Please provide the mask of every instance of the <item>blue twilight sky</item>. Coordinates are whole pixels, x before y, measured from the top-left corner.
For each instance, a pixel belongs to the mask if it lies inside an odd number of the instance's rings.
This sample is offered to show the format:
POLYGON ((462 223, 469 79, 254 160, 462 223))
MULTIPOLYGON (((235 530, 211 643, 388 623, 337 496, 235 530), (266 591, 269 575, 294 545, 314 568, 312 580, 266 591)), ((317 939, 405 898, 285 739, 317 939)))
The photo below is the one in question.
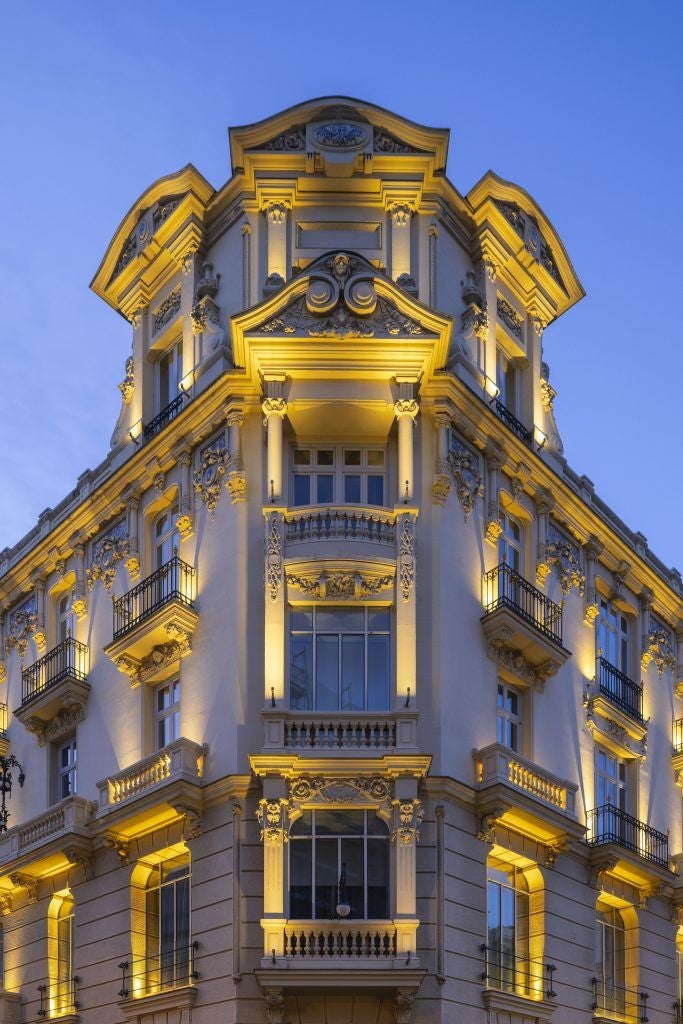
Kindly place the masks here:
POLYGON ((118 383, 130 345, 130 327, 89 291, 88 284, 121 218, 149 183, 191 161, 217 188, 229 177, 226 126, 253 122, 304 99, 332 93, 364 98, 425 124, 452 128, 448 175, 463 194, 490 168, 527 189, 549 216, 564 242, 588 296, 545 333, 545 350, 558 396, 556 416, 571 466, 593 479, 598 492, 632 528, 641 530, 665 563, 683 568, 680 529, 683 489, 680 392, 683 373, 679 290, 683 274, 681 157, 683 5, 680 0, 561 2, 533 0, 425 0, 259 3, 104 0, 26 0, 4 5, 0 20, 0 225, 0 363, 2 430, 0 445, 0 547, 13 544, 74 485, 79 474, 105 456, 119 407, 118 383))

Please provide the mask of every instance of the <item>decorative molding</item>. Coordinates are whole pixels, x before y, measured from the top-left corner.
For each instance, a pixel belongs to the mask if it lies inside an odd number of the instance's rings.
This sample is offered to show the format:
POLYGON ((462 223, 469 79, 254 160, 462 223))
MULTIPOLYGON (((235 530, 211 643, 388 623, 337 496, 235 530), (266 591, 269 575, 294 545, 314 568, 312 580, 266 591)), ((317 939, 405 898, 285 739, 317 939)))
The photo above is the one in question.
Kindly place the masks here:
POLYGON ((484 492, 483 478, 480 469, 480 459, 457 437, 451 428, 450 439, 450 445, 446 463, 455 483, 456 493, 464 514, 465 522, 467 522, 473 510, 476 499, 483 496, 484 492))
POLYGON ((525 658, 521 652, 510 647, 506 641, 510 639, 510 631, 506 628, 501 630, 500 635, 492 639, 488 646, 489 655, 493 660, 498 662, 519 680, 532 686, 538 692, 543 692, 548 679, 556 675, 560 667, 560 663, 554 659, 550 658, 538 665, 533 665, 525 658))
POLYGON ((171 292, 153 312, 152 317, 152 333, 156 335, 171 322, 180 311, 181 299, 181 289, 178 287, 171 292))
POLYGON ((392 781, 380 775, 337 778, 331 777, 302 775, 288 781, 289 800, 288 807, 292 816, 299 816, 301 805, 322 804, 341 804, 356 803, 377 807, 378 812, 388 823, 391 817, 392 799, 392 781))
POLYGON ((649 630, 646 635, 644 649, 641 659, 642 668, 646 670, 650 662, 654 662, 658 674, 661 678, 667 668, 674 672, 676 668, 676 660, 674 652, 673 635, 667 626, 651 615, 649 630))
POLYGON ((367 140, 367 131, 359 125, 340 122, 333 122, 315 129, 313 133, 313 139, 315 143, 324 148, 339 149, 360 148, 367 140))
POLYGON ((66 858, 70 865, 79 866, 83 869, 85 881, 91 881, 94 877, 94 863, 93 858, 85 855, 80 851, 74 848, 66 848, 64 852, 66 858))
POLYGON ((92 590, 97 580, 101 579, 106 591, 110 590, 115 579, 119 562, 128 558, 130 551, 130 544, 126 528, 126 522, 122 519, 112 527, 99 539, 93 542, 91 563, 86 572, 87 589, 92 590))
POLYGON ((134 361, 133 356, 129 356, 126 360, 125 367, 125 375, 124 380, 117 385, 122 395, 123 404, 128 405, 133 397, 135 385, 134 370, 134 361))
POLYGON ((376 594, 393 586, 395 577, 394 572, 378 577, 366 577, 358 573, 333 572, 329 573, 324 572, 316 577, 303 576, 292 574, 286 574, 287 583, 299 590, 305 595, 317 599, 349 599, 360 600, 376 594))
POLYGON ((140 660, 123 655, 116 659, 116 667, 130 678, 131 687, 135 687, 147 679, 159 673, 177 662, 192 650, 192 641, 191 634, 183 630, 175 624, 169 625, 166 630, 168 634, 173 633, 173 637, 164 643, 154 646, 150 652, 140 660))
POLYGON ((83 721, 85 717, 85 704, 72 698, 67 705, 57 712, 51 720, 47 721, 33 717, 25 723, 27 730, 36 736, 39 746, 43 747, 48 743, 60 738, 74 729, 76 725, 83 721))
POLYGON ((648 742, 647 733, 639 740, 631 736, 626 728, 611 718, 602 714, 597 714, 595 706, 595 696, 591 694, 589 689, 584 694, 583 703, 587 730, 593 737, 596 733, 601 734, 610 739, 625 751, 631 754, 639 760, 641 764, 645 762, 647 757, 648 742))
POLYGON ((416 992, 413 990, 397 988, 394 993, 393 1008, 393 1024, 410 1024, 416 992))
POLYGON ((284 996, 281 988, 264 988, 264 999, 268 1024, 287 1024, 287 1020, 284 996))
POLYGON ((200 464, 193 474, 193 485, 194 493, 202 499, 211 521, 215 520, 216 508, 222 492, 222 483, 226 468, 227 455, 225 437, 222 435, 217 437, 200 451, 200 464))
POLYGON ((201 813, 193 807, 183 803, 177 803, 172 805, 174 810, 183 820, 182 835, 183 841, 195 839, 201 836, 203 832, 201 813))
POLYGON ((374 127, 373 132, 373 152, 383 154, 406 154, 423 152, 414 147, 398 139, 384 128, 374 127))
POLYGON ((294 125, 258 148, 268 152, 290 152, 305 151, 306 145, 305 127, 301 125, 294 125))
POLYGON ((395 815, 395 826, 391 834, 392 842, 399 842, 406 845, 419 841, 420 826, 424 815, 424 810, 419 799, 411 800, 393 800, 391 805, 394 809, 395 815))
POLYGON ((126 838, 110 831, 104 836, 103 841, 104 846, 115 851, 120 861, 120 866, 127 866, 131 863, 130 852, 130 841, 126 838))
POLYGON ((12 896, 11 893, 2 893, 0 896, 0 911, 3 916, 7 916, 12 912, 13 906, 12 896))
POLYGON ((34 905, 38 903, 38 880, 28 875, 18 872, 8 875, 13 886, 25 889, 27 894, 28 903, 34 905))
POLYGON ((281 800, 269 800, 262 798, 255 813, 261 827, 260 840, 265 845, 278 845, 289 841, 288 831, 290 822, 289 801, 285 799, 281 800))
POLYGON ((532 256, 564 290, 564 285, 553 257, 552 252, 540 230, 536 219, 521 209, 516 203, 495 199, 494 203, 519 236, 524 241, 526 249, 532 256))
POLYGON ((477 834, 477 839, 485 843, 494 844, 496 840, 496 826, 498 821, 505 812, 506 808, 501 805, 497 805, 489 810, 481 816, 477 834))
POLYGON ((514 336, 521 340, 522 336, 523 319, 512 305, 503 296, 497 296, 497 314, 499 319, 514 336))
POLYGON ((398 537, 399 541, 398 552, 398 571, 401 594, 404 602, 409 602, 415 588, 416 580, 415 535, 415 519, 410 513, 398 516, 398 537))
POLYGON ((590 888, 598 891, 603 888, 604 879, 607 874, 615 869, 618 863, 618 857, 603 857, 594 863, 589 864, 587 870, 587 883, 590 888))
POLYGON ((5 646, 8 651, 14 649, 22 661, 27 649, 29 640, 38 633, 39 627, 36 596, 35 593, 9 614, 8 623, 8 631, 5 641, 5 646))
POLYGON ((567 596, 573 587, 577 589, 580 596, 584 596, 585 584, 585 576, 581 568, 579 545, 570 540, 551 520, 548 525, 548 538, 543 561, 536 568, 540 574, 542 563, 550 572, 550 566, 555 568, 562 593, 567 596))
POLYGON ((283 570, 282 566, 283 554, 283 539, 284 535, 282 514, 278 512, 271 512, 266 516, 265 525, 265 585, 272 602, 277 600, 282 584, 283 570))

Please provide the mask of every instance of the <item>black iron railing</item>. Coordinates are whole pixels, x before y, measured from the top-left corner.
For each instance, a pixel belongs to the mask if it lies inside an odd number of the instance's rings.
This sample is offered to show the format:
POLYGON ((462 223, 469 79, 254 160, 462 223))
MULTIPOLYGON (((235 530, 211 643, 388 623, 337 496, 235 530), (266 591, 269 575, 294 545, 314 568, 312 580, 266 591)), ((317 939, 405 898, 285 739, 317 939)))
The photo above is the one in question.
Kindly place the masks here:
POLYGON ((80 1007, 78 1000, 78 987, 80 980, 79 976, 74 976, 46 984, 37 986, 40 1002, 37 1014, 40 1018, 51 1017, 60 1017, 70 1014, 75 1014, 80 1007))
POLYGON ((22 704, 26 703, 44 690, 67 678, 85 681, 87 677, 87 662, 88 650, 87 646, 71 637, 69 637, 32 665, 22 670, 22 704))
POLYGON ((511 992, 539 1000, 543 998, 552 999, 556 996, 553 983, 556 966, 541 960, 536 960, 512 951, 482 944, 480 948, 485 961, 481 979, 488 989, 511 992))
POLYGON ((668 837, 613 805, 608 804, 592 809, 588 814, 588 836, 587 841, 590 846, 597 846, 614 843, 632 852, 653 863, 665 868, 669 868, 668 837))
POLYGON ((642 687, 633 681, 603 658, 599 657, 599 692, 609 699, 612 704, 640 723, 644 722, 642 709, 643 699, 643 692, 642 687))
POLYGON ((673 727, 673 746, 675 754, 683 754, 683 719, 674 720, 673 727))
POLYGON ((676 1001, 673 1006, 672 1024, 683 1024, 683 1005, 680 1001, 676 1001))
POLYGON ((177 601, 189 607, 194 607, 194 596, 193 587, 195 570, 175 555, 169 561, 132 589, 113 602, 114 625, 113 639, 116 640, 135 627, 146 618, 171 601, 177 601))
POLYGON ((122 973, 122 986, 119 992, 120 997, 152 995, 158 992, 195 984, 199 977, 195 964, 195 956, 200 944, 195 940, 188 945, 172 946, 167 950, 145 958, 133 965, 132 969, 129 961, 121 962, 118 966, 122 973))
POLYGON ((647 1005, 650 994, 632 987, 618 984, 611 979, 594 977, 592 981, 593 997, 592 1008, 594 1020, 604 1018, 610 1021, 618 1020, 628 1024, 648 1024, 647 1005))
POLYGON ((519 616, 557 644, 562 645, 562 608, 552 601, 539 590, 503 562, 485 574, 483 584, 483 602, 486 612, 491 612, 500 607, 509 607, 519 616))
POLYGON ((527 429, 499 399, 495 399, 495 412, 499 419, 507 425, 509 429, 525 443, 531 447, 533 439, 533 432, 527 429))
POLYGON ((143 428, 143 437, 146 442, 153 437, 163 429, 182 409, 184 397, 181 393, 163 409, 148 423, 143 428))

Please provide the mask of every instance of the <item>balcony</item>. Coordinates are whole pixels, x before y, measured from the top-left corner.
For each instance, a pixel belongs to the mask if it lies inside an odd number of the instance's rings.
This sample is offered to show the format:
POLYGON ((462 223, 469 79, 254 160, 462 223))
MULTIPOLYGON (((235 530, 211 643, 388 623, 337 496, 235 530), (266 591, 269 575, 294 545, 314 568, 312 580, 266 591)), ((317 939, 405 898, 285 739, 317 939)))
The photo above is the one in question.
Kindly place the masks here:
POLYGON ((497 397, 494 402, 494 407, 497 417, 521 440, 526 444, 531 447, 533 442, 533 431, 527 429, 497 397))
MULTIPOLYGON (((633 883, 634 877, 670 881, 668 835, 661 833, 615 806, 607 804, 588 811, 588 829, 587 842, 590 847, 605 854, 618 876, 622 876, 633 883)), ((600 857, 592 857, 592 861, 599 861, 600 857)))
POLYGON ((358 756, 359 751, 366 753, 379 752, 416 753, 418 712, 407 710, 381 713, 363 712, 329 712, 325 713, 285 711, 281 709, 269 709, 262 712, 264 724, 264 752, 295 752, 302 755, 316 756, 333 754, 342 758, 358 756))
POLYGON ((124 836, 137 834, 139 824, 143 821, 148 829, 150 822, 163 823, 177 818, 179 805, 199 813, 201 806, 204 761, 208 748, 181 737, 152 755, 97 783, 99 798, 98 821, 104 819, 107 827, 115 825, 118 833, 124 836))
POLYGON ((315 546, 322 553, 330 554, 332 545, 336 545, 335 552, 349 554, 349 548, 356 546, 367 553, 368 547, 386 551, 394 558, 396 536, 395 513, 375 508, 359 508, 351 506, 321 508, 317 507, 299 508, 285 512, 284 539, 286 556, 308 553, 305 546, 315 546))
POLYGON ((74 795, 63 800, 46 811, 21 825, 10 829, 0 837, 0 863, 3 873, 13 873, 23 868, 29 869, 33 875, 51 874, 90 855, 90 833, 89 824, 93 810, 93 804, 82 797, 74 795))
POLYGON ((180 1012, 180 1019, 185 1019, 185 1010, 189 1016, 197 994, 196 984, 200 975, 196 967, 196 954, 200 944, 196 941, 182 946, 176 946, 157 956, 137 958, 119 963, 118 966, 122 973, 119 1007, 127 1020, 138 1024, 143 1014, 151 1019, 167 1019, 167 1011, 171 1012, 175 1020, 180 1012))
POLYGON ((132 686, 144 681, 153 682, 170 674, 177 666, 178 660, 191 650, 191 640, 198 618, 194 605, 195 591, 195 570, 175 555, 168 562, 128 592, 113 601, 113 640, 104 650, 121 671, 129 675, 132 686))
POLYGON ((591 1007, 594 1021, 603 1021, 612 1024, 639 1024, 648 1020, 647 1007, 648 994, 630 986, 618 985, 605 979, 600 979, 594 977, 592 981, 593 999, 591 1007))
POLYGON ((643 716, 643 688, 632 681, 603 658, 598 658, 595 680, 589 685, 584 703, 587 726, 600 742, 621 757, 643 757, 647 749, 647 723, 643 716))
POLYGON ((38 990, 40 998, 40 1007, 37 1012, 39 1017, 58 1020, 63 1024, 75 1024, 79 1020, 78 1013, 80 1006, 78 999, 78 987, 80 979, 77 975, 60 981, 56 981, 38 986, 38 990))
POLYGON ((143 440, 147 442, 163 430, 165 426, 175 418, 183 408, 184 395, 181 393, 163 409, 148 423, 143 426, 143 440))
POLYGON ((598 661, 599 677, 599 692, 614 706, 639 724, 644 724, 643 711, 643 689, 604 659, 600 657, 598 661))
POLYGON ((485 613, 481 620, 485 635, 489 643, 491 656, 505 665, 512 673, 541 688, 549 677, 555 674, 571 654, 562 646, 562 609, 534 586, 505 564, 501 564, 484 574, 482 598, 485 613))
POLYGON ((22 704, 13 714, 30 730, 38 734, 39 738, 43 738, 51 722, 59 715, 81 713, 87 701, 90 690, 87 680, 88 670, 88 647, 72 637, 68 638, 37 661, 22 671, 22 704))
POLYGON ((473 753, 478 800, 477 805, 479 814, 483 817, 495 810, 497 820, 533 837, 550 843, 568 835, 578 838, 583 835, 583 828, 576 822, 576 794, 579 786, 555 776, 501 744, 495 743, 473 753))

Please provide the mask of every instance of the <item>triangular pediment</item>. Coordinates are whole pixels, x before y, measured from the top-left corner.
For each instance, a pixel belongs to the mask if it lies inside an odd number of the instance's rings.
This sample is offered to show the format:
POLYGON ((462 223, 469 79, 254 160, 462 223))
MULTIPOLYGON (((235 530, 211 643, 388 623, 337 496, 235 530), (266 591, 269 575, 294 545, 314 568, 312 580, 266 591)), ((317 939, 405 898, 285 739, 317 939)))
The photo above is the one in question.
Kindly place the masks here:
POLYGON ((383 375, 394 365, 394 372, 410 372, 421 376, 445 365, 452 319, 422 304, 361 255, 352 252, 338 251, 322 255, 275 294, 251 309, 233 317, 233 353, 236 365, 262 372, 277 372, 275 364, 281 365, 284 373, 288 365, 323 373, 339 372, 345 364, 357 371, 365 364, 369 373, 383 375))

